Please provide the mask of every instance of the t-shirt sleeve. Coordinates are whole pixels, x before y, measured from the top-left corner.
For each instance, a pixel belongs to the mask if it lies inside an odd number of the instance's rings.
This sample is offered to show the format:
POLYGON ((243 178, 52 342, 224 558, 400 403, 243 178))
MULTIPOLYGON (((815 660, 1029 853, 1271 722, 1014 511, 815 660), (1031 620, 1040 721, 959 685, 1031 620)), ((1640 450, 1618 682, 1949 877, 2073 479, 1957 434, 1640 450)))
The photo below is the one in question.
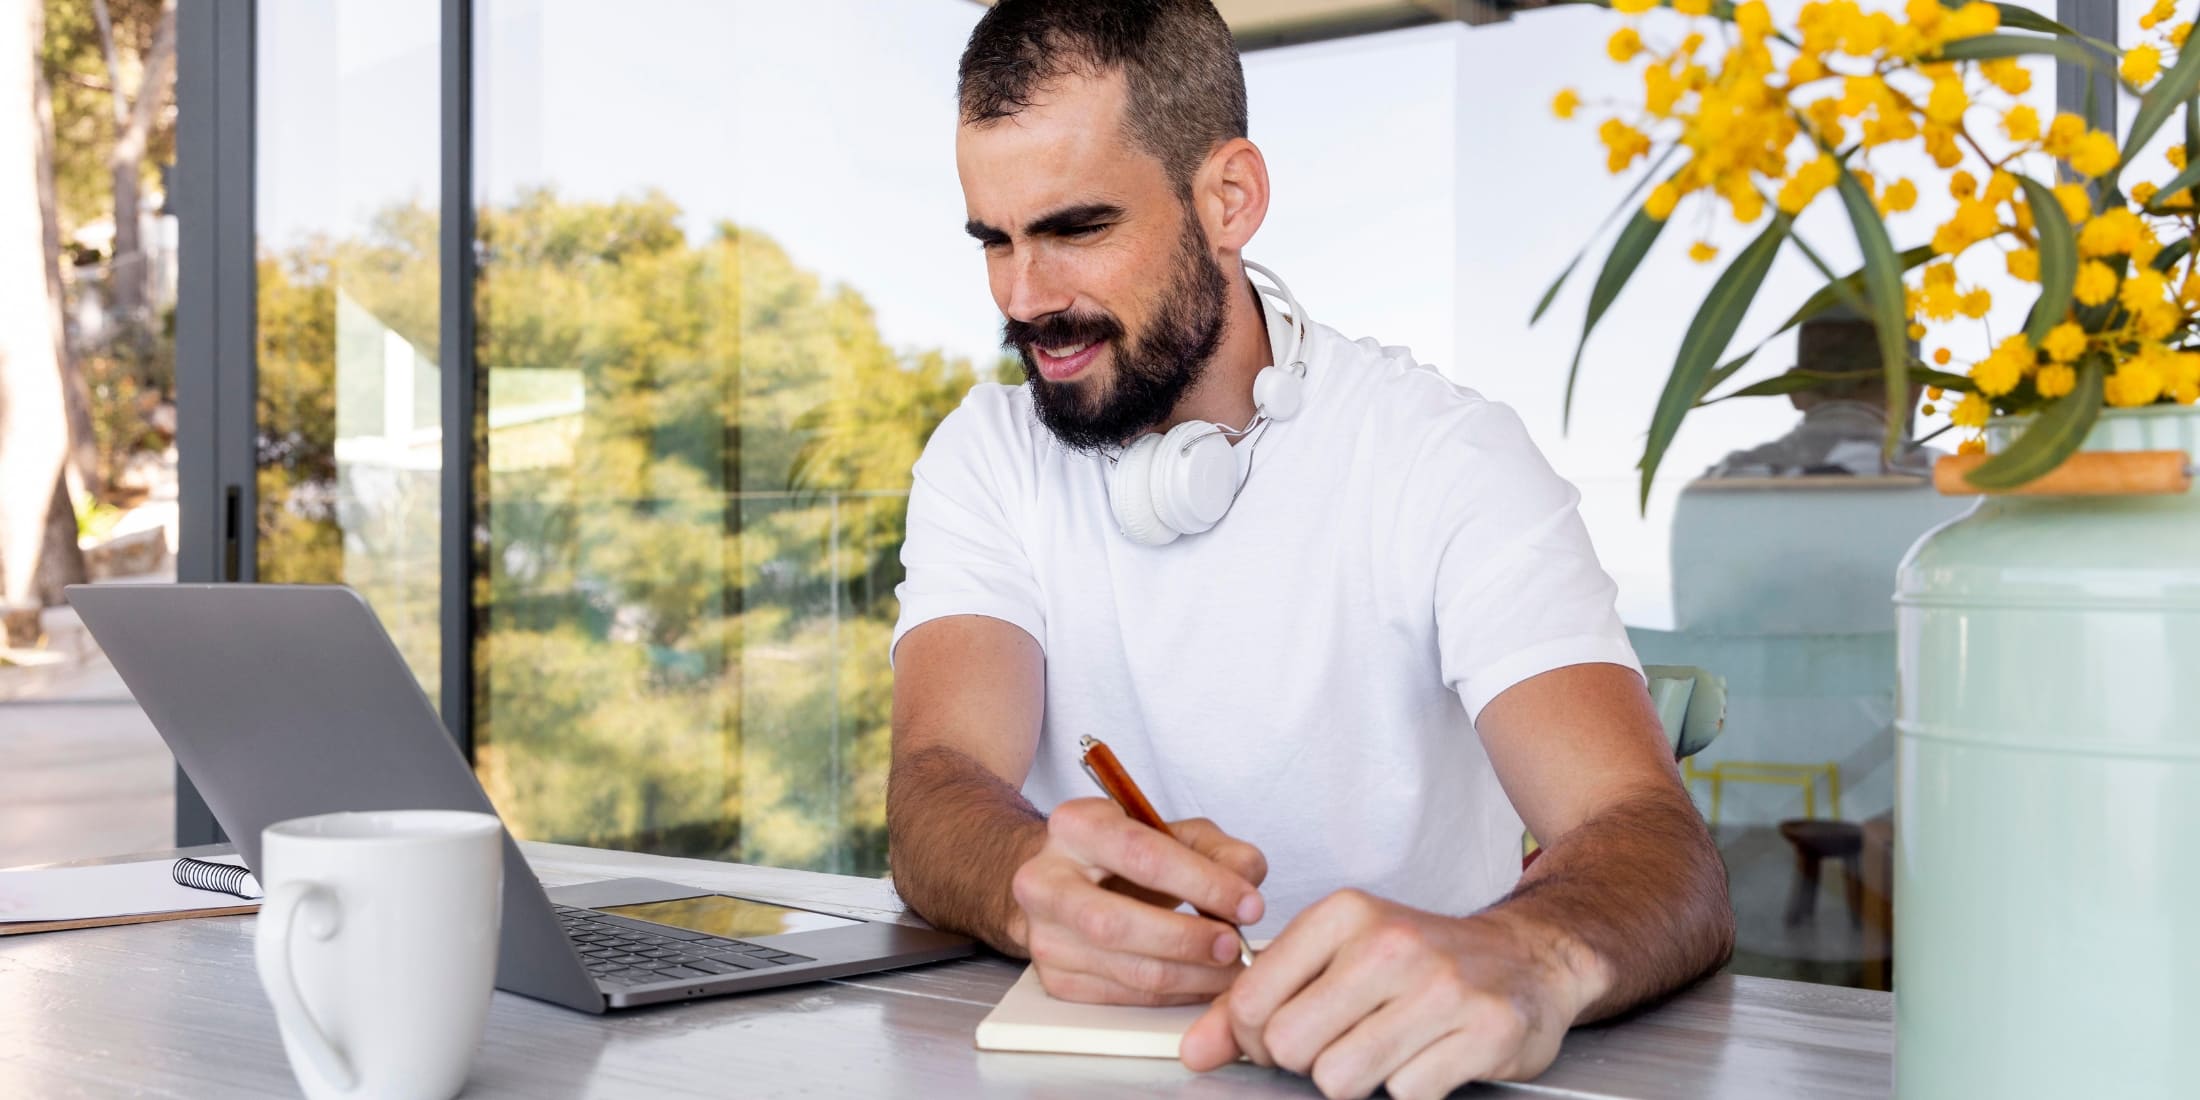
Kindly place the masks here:
POLYGON ((1024 629, 1044 648, 1046 637, 1041 595, 1015 517, 1022 514, 1022 497, 1030 475, 1028 460, 1019 466, 1015 441, 1019 426, 1002 387, 981 386, 939 425, 914 467, 901 557, 906 577, 895 589, 900 609, 891 644, 894 648, 909 631, 931 620, 954 615, 984 615, 1024 629))
POLYGON ((1431 538, 1435 622, 1442 675, 1473 719, 1501 692, 1540 673, 1579 664, 1611 663, 1642 671, 1616 610, 1616 585, 1600 565, 1578 511, 1579 493, 1550 467, 1511 408, 1476 399, 1444 418, 1441 428, 1422 440, 1410 467, 1403 501, 1407 514, 1436 523, 1431 538))

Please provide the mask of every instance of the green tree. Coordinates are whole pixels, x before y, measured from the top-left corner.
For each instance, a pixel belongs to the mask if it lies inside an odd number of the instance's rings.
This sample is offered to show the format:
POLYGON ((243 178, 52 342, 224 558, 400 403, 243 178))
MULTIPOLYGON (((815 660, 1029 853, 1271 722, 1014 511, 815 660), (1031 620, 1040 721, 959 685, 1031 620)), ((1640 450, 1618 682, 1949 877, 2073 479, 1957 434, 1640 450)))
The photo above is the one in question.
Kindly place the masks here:
MULTIPOLYGON (((486 381, 477 608, 476 767, 502 812, 527 837, 872 873, 885 870, 884 798, 891 686, 887 656, 910 467, 932 430, 975 380, 969 364, 932 352, 889 348, 864 297, 804 270, 769 236, 727 223, 690 237, 675 203, 655 193, 613 202, 571 202, 543 189, 481 212, 477 358, 486 381)), ((262 262, 262 566, 290 554, 280 569, 290 579, 338 579, 343 537, 331 501, 338 408, 336 288, 405 340, 434 347, 436 224, 431 213, 388 210, 362 241, 315 242, 262 262)))

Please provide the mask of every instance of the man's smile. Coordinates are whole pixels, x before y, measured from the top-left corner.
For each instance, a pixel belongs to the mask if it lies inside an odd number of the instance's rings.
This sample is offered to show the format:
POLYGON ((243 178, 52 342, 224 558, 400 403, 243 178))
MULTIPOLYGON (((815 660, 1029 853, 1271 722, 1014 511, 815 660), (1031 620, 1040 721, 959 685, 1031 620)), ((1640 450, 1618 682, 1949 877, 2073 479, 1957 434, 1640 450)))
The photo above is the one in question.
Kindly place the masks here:
POLYGON ((1050 381, 1060 382, 1072 379, 1098 358, 1106 346, 1106 341, 1088 341, 1055 347, 1032 345, 1030 350, 1042 376, 1050 381))

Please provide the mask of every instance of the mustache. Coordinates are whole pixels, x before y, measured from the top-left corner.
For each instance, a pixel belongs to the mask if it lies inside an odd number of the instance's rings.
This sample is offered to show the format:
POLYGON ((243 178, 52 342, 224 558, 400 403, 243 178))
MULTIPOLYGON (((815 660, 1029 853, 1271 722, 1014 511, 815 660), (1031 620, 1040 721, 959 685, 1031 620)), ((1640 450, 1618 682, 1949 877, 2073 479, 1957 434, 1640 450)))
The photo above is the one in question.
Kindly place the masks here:
POLYGON ((1107 314, 1078 314, 1064 312, 1047 315, 1035 321, 1027 322, 1011 318, 1003 321, 1003 346, 1029 356, 1033 346, 1057 347, 1117 340, 1124 334, 1119 321, 1107 314))

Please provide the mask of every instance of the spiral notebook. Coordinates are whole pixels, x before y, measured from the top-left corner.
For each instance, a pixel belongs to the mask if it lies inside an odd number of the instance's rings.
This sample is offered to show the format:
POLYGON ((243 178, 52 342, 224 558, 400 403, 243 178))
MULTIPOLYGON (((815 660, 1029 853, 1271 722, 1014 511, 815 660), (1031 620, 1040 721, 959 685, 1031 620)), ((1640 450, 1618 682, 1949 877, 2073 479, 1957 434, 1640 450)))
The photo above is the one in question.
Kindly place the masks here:
POLYGON ((0 871, 0 936, 194 917, 251 913, 259 909, 258 901, 223 891, 232 885, 253 895, 259 890, 234 855, 190 862, 234 867, 235 877, 212 872, 206 882, 220 889, 199 888, 178 882, 178 861, 175 857, 91 866, 0 871))

